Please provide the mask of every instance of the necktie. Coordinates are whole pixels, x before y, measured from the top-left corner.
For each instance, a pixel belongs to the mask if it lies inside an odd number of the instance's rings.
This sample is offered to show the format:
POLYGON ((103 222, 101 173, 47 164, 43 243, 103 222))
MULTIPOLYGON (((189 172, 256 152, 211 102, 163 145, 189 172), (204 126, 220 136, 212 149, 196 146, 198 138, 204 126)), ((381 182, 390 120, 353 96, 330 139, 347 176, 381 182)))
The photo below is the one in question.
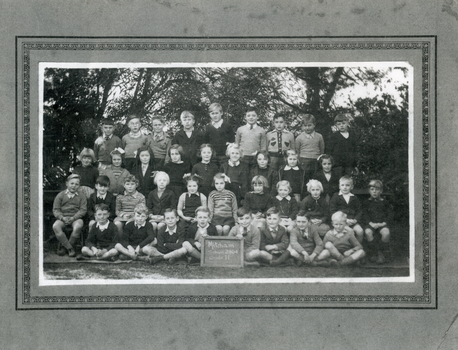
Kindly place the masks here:
POLYGON ((110 138, 107 136, 105 136, 105 141, 108 141, 110 138))
POLYGON ((282 153, 282 132, 279 132, 277 133, 278 137, 278 153, 282 153))
POLYGON ((248 231, 247 227, 243 227, 243 236, 246 236, 248 232, 248 231))
POLYGON ((250 125, 250 130, 254 129, 253 128, 253 124, 250 125))

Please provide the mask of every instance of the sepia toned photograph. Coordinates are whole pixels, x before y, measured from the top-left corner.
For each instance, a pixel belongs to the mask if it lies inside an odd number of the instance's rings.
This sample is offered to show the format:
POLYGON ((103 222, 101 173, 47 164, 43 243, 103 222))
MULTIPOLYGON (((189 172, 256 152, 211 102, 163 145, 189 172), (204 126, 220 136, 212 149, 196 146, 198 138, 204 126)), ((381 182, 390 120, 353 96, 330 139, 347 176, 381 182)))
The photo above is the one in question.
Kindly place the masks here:
POLYGON ((432 136, 433 116, 431 42, 413 39, 363 39, 315 40, 314 45, 295 39, 263 43, 258 40, 198 40, 179 42, 163 39, 152 45, 141 39, 120 44, 104 40, 67 40, 24 38, 18 45, 19 86, 18 103, 23 105, 23 211, 30 219, 23 224, 18 289, 23 291, 22 307, 124 307, 239 307, 241 302, 254 307, 338 307, 411 307, 433 305, 434 234, 431 223, 434 190, 428 184, 433 181, 432 136))

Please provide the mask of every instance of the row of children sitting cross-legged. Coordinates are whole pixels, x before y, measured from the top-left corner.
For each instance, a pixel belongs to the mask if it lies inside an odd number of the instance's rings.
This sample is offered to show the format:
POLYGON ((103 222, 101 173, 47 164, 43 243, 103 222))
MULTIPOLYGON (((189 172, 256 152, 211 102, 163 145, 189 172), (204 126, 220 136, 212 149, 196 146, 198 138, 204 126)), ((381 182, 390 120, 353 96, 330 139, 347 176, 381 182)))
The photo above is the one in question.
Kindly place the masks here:
MULTIPOLYGON (((155 174, 154 181, 157 188, 150 192, 147 198, 137 191, 138 181, 134 176, 130 175, 124 179, 124 194, 113 196, 108 190, 110 183, 109 177, 101 175, 97 180, 95 193, 91 194, 87 203, 84 195, 79 190, 79 176, 74 174, 67 179, 67 190, 59 193, 54 202, 54 214, 57 219, 53 226, 55 234, 62 246, 57 252, 63 256, 67 250, 70 256, 77 256, 73 246, 80 234, 83 224, 82 217, 88 212, 90 218, 88 242, 93 244, 92 239, 98 237, 94 233, 100 226, 95 208, 99 204, 108 204, 108 218, 114 221, 118 238, 130 236, 124 232, 135 221, 137 226, 145 224, 137 222, 135 208, 140 204, 144 205, 154 237, 169 227, 165 214, 168 209, 175 210, 174 214, 185 234, 198 222, 196 210, 201 207, 208 208, 208 222, 214 226, 217 235, 228 235, 239 219, 237 198, 232 191, 225 189, 229 177, 221 172, 214 176, 213 183, 215 189, 207 197, 199 191, 200 176, 194 175, 185 178, 187 190, 177 199, 173 190, 167 188, 171 180, 167 173, 159 171, 155 174), (73 227, 73 231, 68 241, 63 229, 65 225, 73 227)), ((328 224, 331 213, 342 212, 347 216, 345 229, 354 233, 359 244, 363 243, 364 235, 366 239, 366 249, 378 263, 383 263, 385 259, 383 252, 389 249, 390 232, 388 227, 392 214, 391 208, 387 201, 381 197, 382 185, 380 181, 374 179, 369 185, 370 198, 362 205, 358 198, 351 193, 353 186, 353 178, 345 176, 341 178, 339 183, 340 191, 334 194, 328 205, 326 200, 322 195, 324 189, 318 180, 308 181, 307 189, 310 194, 299 203, 291 195, 291 187, 288 181, 282 180, 276 184, 277 195, 273 196, 267 191, 268 181, 265 177, 258 175, 252 178, 252 190, 245 195, 243 207, 253 218, 253 223, 261 232, 266 231, 269 224, 268 213, 271 208, 276 208, 281 225, 289 235, 298 227, 297 218, 299 209, 305 213, 310 224, 320 237, 324 237, 330 229, 328 224)), ((129 250, 129 245, 123 245, 126 241, 120 240, 116 246, 127 250, 117 249, 124 255, 133 258, 132 251, 137 255, 141 246, 129 250)), ((112 249, 108 257, 102 254, 101 259, 114 257, 112 249)), ((83 254, 90 252, 85 248, 83 254)), ((153 243, 142 241, 146 245, 153 243)))

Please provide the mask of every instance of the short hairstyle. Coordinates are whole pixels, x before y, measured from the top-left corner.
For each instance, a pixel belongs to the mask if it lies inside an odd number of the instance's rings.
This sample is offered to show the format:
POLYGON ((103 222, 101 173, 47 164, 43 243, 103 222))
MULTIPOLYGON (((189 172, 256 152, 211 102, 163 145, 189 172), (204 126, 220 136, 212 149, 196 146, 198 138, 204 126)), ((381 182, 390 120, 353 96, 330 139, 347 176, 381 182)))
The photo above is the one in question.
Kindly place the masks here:
POLYGON ((94 212, 96 212, 100 210, 105 211, 109 211, 109 209, 110 209, 108 205, 104 203, 99 203, 94 206, 94 212))
POLYGON ((154 177, 153 183, 157 185, 157 179, 160 177, 162 177, 166 179, 167 181, 167 186, 170 182, 170 178, 168 174, 166 172, 162 171, 158 171, 154 177))
POLYGON ((101 121, 101 125, 112 125, 112 126, 114 125, 114 121, 110 118, 103 118, 101 121))
POLYGON ((138 119, 141 124, 141 120, 140 116, 139 116, 136 114, 130 114, 129 116, 128 114, 127 121, 127 125, 134 119, 138 119))
POLYGON ((256 107, 252 106, 247 106, 245 109, 245 114, 249 113, 250 112, 255 112, 258 116, 259 112, 258 114, 258 109, 256 107))
POLYGON ((172 213, 176 216, 174 217, 178 217, 177 211, 176 209, 168 208, 164 210, 164 217, 166 213, 172 213))
POLYGON ((139 184, 139 180, 133 175, 128 175, 124 180, 124 184, 128 183, 129 182, 135 182, 137 187, 139 184))
POLYGON ((288 149, 290 150, 286 150, 285 153, 284 152, 286 159, 289 155, 293 155, 298 156, 298 155, 297 151, 293 149, 288 149))
POLYGON ((193 174, 185 177, 183 181, 186 186, 189 183, 187 182, 193 181, 197 183, 197 185, 199 185, 201 181, 202 178, 198 175, 197 174, 193 174))
POLYGON ((181 119, 185 117, 192 117, 193 120, 195 120, 195 117, 193 113, 189 111, 186 110, 184 111, 180 114, 180 119, 181 119))
POLYGON ((195 210, 195 214, 196 216, 198 212, 204 212, 208 214, 209 216, 210 214, 210 210, 205 206, 200 206, 195 210))
POLYGON ((237 210, 236 215, 238 218, 243 217, 243 216, 248 214, 251 215, 251 211, 247 208, 246 207, 242 207, 237 210))
POLYGON ((311 114, 304 114, 302 118, 302 125, 304 125, 308 123, 311 123, 316 124, 316 120, 314 116, 311 114))
POLYGON ((283 118, 281 119, 285 120, 285 115, 280 113, 278 114, 277 114, 273 117, 273 121, 278 120, 276 119, 283 118))
POLYGON ((285 186, 288 187, 289 191, 290 194, 292 192, 292 188, 289 181, 285 180, 281 180, 283 181, 279 181, 276 186, 277 192, 278 190, 281 186, 285 186))
POLYGON ((136 205, 134 209, 134 212, 140 214, 144 214, 148 216, 149 212, 148 208, 147 207, 144 203, 140 203, 136 205))
POLYGON ((270 156, 268 152, 264 150, 261 150, 257 152, 255 156, 255 158, 256 162, 259 154, 265 155, 263 156, 268 160, 268 164, 270 164, 270 156))
POLYGON ((256 184, 262 184, 264 188, 268 188, 269 186, 268 180, 263 176, 261 175, 257 175, 252 178, 251 185, 254 186, 256 184))
POLYGON ((73 179, 77 179, 81 181, 81 176, 77 174, 72 174, 68 176, 66 180, 66 182, 67 182, 73 179))
POLYGON ((155 115, 151 117, 151 122, 156 121, 154 120, 159 120, 163 125, 165 122, 163 117, 159 115, 155 115))
POLYGON ((95 163, 96 161, 96 159, 95 154, 93 150, 89 148, 83 148, 83 149, 78 156, 79 161, 82 161, 82 158, 85 157, 89 157, 92 159, 92 163, 95 163))
POLYGON ((110 180, 108 176, 104 175, 99 175, 96 180, 96 184, 97 184, 104 187, 109 187, 110 185, 110 180))
POLYGON ((181 157, 182 159, 184 155, 184 151, 182 146, 178 144, 174 144, 172 145, 171 145, 168 151, 168 154, 170 158, 171 156, 171 150, 177 150, 181 157))
POLYGON ((306 217, 309 222, 311 216, 309 212, 305 210, 299 210, 298 214, 297 212, 296 218, 300 216, 301 217, 306 217))
POLYGON ((341 122, 343 121, 348 122, 349 120, 348 121, 348 116, 345 114, 341 113, 337 115, 334 119, 334 123, 341 122))
POLYGON ((233 149, 235 149, 239 151, 241 159, 243 156, 243 150, 235 143, 230 143, 227 147, 226 152, 226 156, 229 157, 230 151, 233 149))
POLYGON ((212 186, 216 186, 215 185, 216 180, 221 180, 221 178, 224 182, 226 181, 225 177, 223 173, 216 173, 218 174, 214 175, 212 183, 212 186))
POLYGON ((339 184, 343 181, 348 181, 352 184, 350 185, 354 185, 353 180, 353 178, 351 176, 345 175, 343 176, 339 179, 339 184))
POLYGON ((218 103, 212 103, 211 105, 210 103, 209 109, 208 107, 209 111, 218 110, 221 112, 223 112, 223 110, 222 106, 218 103))
POLYGON ((200 157, 201 157, 201 153, 204 148, 210 148, 212 153, 212 158, 214 154, 215 156, 215 152, 214 149, 211 144, 205 143, 203 144, 201 144, 198 150, 198 154, 196 154, 200 157))
POLYGON ((331 220, 334 221, 342 221, 347 219, 347 215, 341 211, 337 211, 331 216, 331 220))
POLYGON ((266 217, 268 217, 272 215, 280 215, 280 212, 278 208, 276 207, 273 207, 269 208, 266 212, 266 217))
POLYGON ((311 193, 311 188, 314 187, 318 187, 320 190, 322 194, 324 190, 321 182, 317 180, 313 179, 312 179, 310 180, 309 180, 307 184, 306 183, 308 193, 311 193))
POLYGON ((334 159, 331 155, 325 154, 323 154, 319 156, 317 160, 322 164, 323 160, 328 159, 330 160, 332 165, 334 165, 334 159))
POLYGON ((374 179, 375 180, 371 180, 368 185, 368 188, 374 187, 379 189, 383 191, 383 184, 380 180, 374 179))

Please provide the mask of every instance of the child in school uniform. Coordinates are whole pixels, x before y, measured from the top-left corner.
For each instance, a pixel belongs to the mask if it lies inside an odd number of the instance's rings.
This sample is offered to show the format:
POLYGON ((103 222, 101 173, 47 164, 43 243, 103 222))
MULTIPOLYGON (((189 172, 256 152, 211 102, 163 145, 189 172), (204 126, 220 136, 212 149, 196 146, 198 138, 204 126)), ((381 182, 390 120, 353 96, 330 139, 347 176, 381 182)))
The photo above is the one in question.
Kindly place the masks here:
POLYGON ((153 131, 149 137, 149 145, 153 152, 157 168, 160 169, 170 160, 169 155, 169 149, 171 145, 171 141, 164 131, 164 119, 159 116, 154 116, 151 120, 153 131))
POLYGON ((353 188, 353 179, 349 176, 342 176, 339 181, 339 185, 340 191, 333 196, 330 201, 330 214, 333 215, 336 211, 341 211, 346 214, 347 218, 347 225, 352 228, 359 242, 362 243, 364 235, 364 232, 362 228, 359 224, 361 220, 363 214, 360 200, 351 192, 353 188))
POLYGON ((290 132, 285 130, 285 120, 284 115, 278 114, 274 116, 273 121, 275 129, 272 131, 267 133, 266 137, 267 139, 267 150, 270 157, 270 167, 276 172, 285 165, 284 152, 291 149, 295 149, 295 141, 294 134, 290 132))
POLYGON ((141 128, 141 120, 139 116, 133 114, 129 116, 127 124, 130 130, 130 132, 122 137, 121 143, 123 148, 125 152, 124 157, 125 168, 131 173, 132 172, 136 162, 136 152, 140 147, 144 146, 148 146, 149 142, 148 137, 142 133, 141 128))
POLYGON ((288 249, 291 255, 295 260, 297 265, 300 266, 304 264, 315 266, 329 266, 329 264, 326 260, 327 254, 321 255, 324 248, 322 239, 321 238, 317 231, 316 226, 312 225, 310 221, 310 217, 306 211, 300 210, 297 215, 295 227, 290 231, 290 245, 288 249))
POLYGON ((124 186, 125 190, 124 194, 119 194, 116 198, 116 217, 113 221, 118 229, 120 235, 122 235, 123 229, 124 224, 134 220, 135 213, 134 211, 135 207, 139 204, 146 204, 146 200, 143 194, 137 191, 138 181, 133 175, 129 175, 124 182, 124 186))
POLYGON ((91 226, 85 245, 81 251, 82 255, 88 257, 95 257, 99 260, 110 260, 118 255, 118 251, 114 248, 117 242, 118 232, 116 227, 113 222, 109 220, 110 210, 109 206, 103 203, 95 205, 95 225, 91 226))
POLYGON ((187 161, 193 166, 198 163, 198 159, 197 154, 199 148, 203 142, 203 134, 194 128, 195 120, 194 114, 189 111, 183 111, 180 116, 181 121, 183 128, 177 132, 174 136, 172 140, 172 144, 176 144, 181 145, 184 151, 183 158, 184 161, 187 161))
POLYGON ((353 264, 365 257, 365 253, 360 243, 356 238, 352 229, 347 226, 347 218, 346 214, 340 211, 337 211, 331 216, 333 229, 327 232, 323 240, 324 249, 321 255, 323 258, 330 255, 333 266, 337 261, 337 265, 348 265, 353 264))
POLYGON ((290 253, 288 249, 289 243, 288 235, 286 229, 280 225, 280 211, 276 208, 271 208, 267 211, 266 216, 267 226, 260 230, 261 235, 260 246, 260 257, 272 266, 277 266, 285 262, 290 257, 290 253))
POLYGON ((304 114, 302 121, 303 132, 297 137, 295 142, 296 150, 299 156, 299 163, 304 172, 305 178, 305 182, 307 182, 317 170, 317 158, 324 153, 325 146, 323 136, 316 132, 315 129, 316 122, 314 116, 310 114, 304 114))
POLYGON ((345 175, 350 176, 357 166, 359 143, 359 139, 355 133, 349 128, 349 117, 344 114, 340 114, 335 117, 334 121, 337 129, 337 131, 332 134, 326 144, 326 154, 333 156, 335 162, 334 167, 339 177, 345 175))
POLYGON ((95 214, 95 210, 96 206, 100 204, 104 204, 108 206, 109 213, 108 220, 113 221, 116 216, 116 197, 108 190, 110 185, 110 181, 108 177, 104 175, 102 175, 97 178, 95 186, 95 191, 89 198, 87 202, 87 213, 89 221, 89 231, 96 222, 95 214))
POLYGON ((328 204, 334 193, 339 192, 339 176, 337 172, 333 167, 334 161, 332 156, 324 154, 319 157, 318 161, 320 168, 312 177, 313 179, 318 180, 322 184, 323 190, 322 196, 325 197, 328 204))
POLYGON ((119 243, 115 244, 115 249, 119 252, 121 260, 147 260, 147 256, 150 252, 149 248, 157 242, 155 233, 151 224, 147 221, 148 215, 148 209, 144 203, 138 203, 134 209, 134 216, 132 220, 126 223, 123 232, 120 236, 119 243))
POLYGON ((184 153, 181 145, 175 144, 168 149, 170 161, 161 168, 170 176, 170 183, 167 187, 174 192, 176 197, 178 198, 186 191, 186 187, 184 185, 184 178, 191 174, 191 166, 188 160, 183 160, 184 153))
POLYGON ((200 192, 204 194, 208 199, 208 196, 214 189, 212 185, 213 181, 213 177, 219 172, 219 168, 215 163, 211 162, 212 157, 215 153, 211 145, 209 144, 201 144, 198 155, 202 160, 201 162, 194 165, 191 172, 192 175, 198 175, 201 179, 199 186, 200 192))
POLYGON ((195 213, 195 217, 196 221, 191 224, 185 234, 185 239, 182 245, 186 250, 189 257, 188 263, 191 263, 193 259, 200 262, 201 256, 201 251, 203 244, 204 237, 211 236, 217 236, 217 231, 215 226, 210 223, 210 210, 206 207, 201 206, 196 209, 195 213))
POLYGON ((267 151, 258 151, 256 155, 256 165, 251 168, 250 175, 249 179, 252 180, 256 176, 263 176, 267 181, 267 186, 266 190, 271 194, 275 194, 275 187, 278 180, 278 171, 274 171, 270 166, 270 157, 267 151))
POLYGON ((115 196, 123 193, 125 189, 124 188, 124 184, 125 180, 130 174, 128 170, 123 167, 123 161, 124 149, 118 148, 111 152, 111 160, 112 164, 99 168, 99 175, 104 175, 108 177, 110 181, 110 186, 108 190, 115 196))
POLYGON ((146 197, 148 196, 151 191, 155 188, 154 178, 156 172, 154 156, 152 151, 149 146, 142 146, 137 150, 136 155, 136 163, 134 169, 133 167, 132 175, 134 175, 139 182, 137 190, 146 197))
POLYGON ((368 186, 370 197, 363 204, 363 211, 362 222, 365 228, 365 235, 367 243, 367 253, 371 260, 379 264, 385 263, 390 251, 390 227, 393 217, 393 210, 391 205, 386 199, 381 196, 383 192, 383 183, 379 180, 371 180, 368 186))
POLYGON ((290 196, 291 190, 291 186, 289 182, 285 180, 277 182, 277 196, 273 198, 273 206, 278 209, 281 221, 281 225, 285 227, 292 228, 299 208, 298 204, 296 200, 293 196, 290 196))
POLYGON ((260 232, 258 227, 253 222, 253 218, 249 209, 242 207, 237 210, 237 223, 230 231, 228 237, 238 237, 243 239, 244 257, 244 266, 257 266, 261 265, 256 261, 261 259, 260 242, 260 232))
POLYGON ((94 191, 95 183, 99 175, 99 170, 93 165, 96 161, 96 159, 93 150, 88 148, 84 148, 79 155, 78 158, 81 163, 82 164, 77 166, 73 169, 72 173, 80 176, 81 183, 80 184, 80 191, 83 192, 87 200, 94 191))
POLYGON ((245 114, 246 125, 242 126, 237 129, 235 142, 240 148, 244 155, 242 161, 247 165, 249 169, 256 164, 255 154, 259 151, 267 149, 266 133, 264 129, 257 124, 258 115, 256 109, 252 107, 248 107, 245 114))
POLYGON ((286 165, 278 171, 278 181, 288 181, 291 187, 291 194, 297 202, 300 202, 301 200, 304 189, 304 172, 302 168, 298 164, 298 158, 296 150, 289 150, 286 154, 286 165))
POLYGON ((329 219, 329 206, 327 202, 325 197, 322 196, 323 190, 321 183, 317 180, 311 179, 307 184, 307 190, 310 194, 300 203, 300 210, 304 210, 310 218, 310 223, 317 231, 322 238, 329 231, 330 227, 327 223, 329 219))
POLYGON ((57 252, 58 255, 64 255, 68 252, 69 257, 76 257, 76 252, 74 248, 76 242, 79 238, 84 224, 82 217, 83 218, 87 211, 87 201, 85 195, 79 190, 80 184, 80 176, 76 174, 71 174, 66 181, 66 190, 62 191, 55 197, 53 205, 53 213, 57 220, 53 223, 53 230, 57 239, 60 243, 57 252), (68 240, 64 230, 68 230, 72 228, 72 232, 68 240))
POLYGON ((178 198, 177 212, 182 221, 182 226, 186 231, 191 223, 195 222, 195 212, 198 207, 202 206, 207 207, 207 197, 201 193, 199 191, 200 178, 196 175, 191 175, 184 179, 186 185, 187 191, 180 195, 179 200, 178 198))
POLYGON ((251 183, 253 191, 248 192, 245 196, 243 208, 247 209, 253 216, 254 220, 254 224, 258 227, 263 227, 265 224, 265 214, 268 209, 274 206, 273 198, 270 193, 268 189, 268 182, 266 178, 258 175, 254 176, 251 183))
POLYGON ((114 130, 114 123, 112 119, 108 118, 103 118, 101 122, 102 135, 97 138, 94 143, 94 150, 95 158, 98 162, 100 166, 106 166, 111 164, 111 153, 114 149, 122 147, 122 143, 120 138, 113 134, 114 130))
POLYGON ((230 159, 220 167, 220 172, 226 175, 230 179, 226 185, 226 189, 231 191, 236 195, 237 201, 238 206, 241 206, 241 201, 244 197, 249 188, 249 170, 247 165, 240 160, 243 155, 242 150, 235 144, 229 144, 227 148, 226 154, 230 159))
POLYGON ((170 181, 169 175, 166 172, 158 171, 154 178, 154 182, 157 186, 154 190, 150 192, 147 198, 147 207, 150 212, 149 220, 152 225, 155 233, 162 227, 165 226, 164 217, 164 213, 167 208, 176 208, 177 204, 177 200, 174 192, 166 187, 170 181))
POLYGON ((178 225, 179 218, 175 209, 167 209, 164 213, 164 220, 166 225, 159 230, 157 236, 157 247, 150 247, 149 258, 149 262, 153 265, 165 260, 170 264, 173 265, 177 259, 187 254, 187 250, 183 246, 185 234, 185 230, 182 225, 178 225))
POLYGON ((215 152, 212 158, 212 162, 216 164, 218 168, 227 161, 226 150, 227 144, 234 142, 235 138, 234 131, 229 122, 223 119, 223 111, 222 106, 218 103, 212 103, 209 107, 209 114, 212 121, 206 125, 204 136, 204 143, 211 144, 215 152))
POLYGON ((219 236, 227 236, 231 227, 236 223, 236 214, 238 207, 236 198, 233 192, 225 189, 226 181, 225 183, 226 178, 223 173, 219 173, 214 176, 214 184, 215 190, 210 193, 208 200, 208 207, 210 211, 210 217, 211 221, 216 227, 219 236))

